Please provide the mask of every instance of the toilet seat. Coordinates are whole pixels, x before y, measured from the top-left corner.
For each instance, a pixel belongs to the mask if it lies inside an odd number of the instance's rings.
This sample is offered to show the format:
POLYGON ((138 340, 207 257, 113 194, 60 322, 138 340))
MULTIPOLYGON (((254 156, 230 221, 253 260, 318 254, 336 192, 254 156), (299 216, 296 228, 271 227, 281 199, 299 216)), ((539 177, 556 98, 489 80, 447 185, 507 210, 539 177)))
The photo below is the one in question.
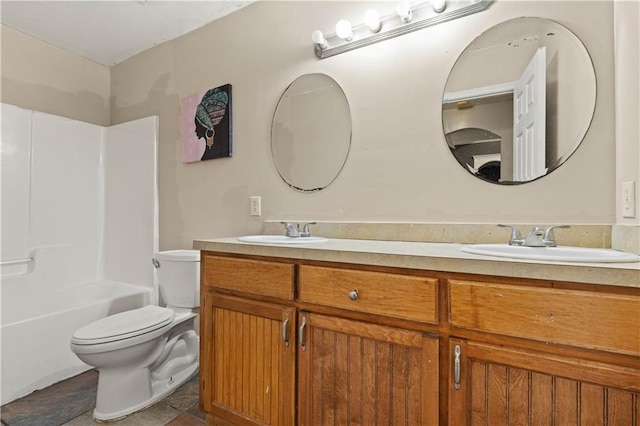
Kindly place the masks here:
POLYGON ((72 336, 71 343, 75 345, 95 345, 128 339, 147 334, 170 325, 173 321, 174 317, 174 311, 169 309, 153 305, 148 305, 141 308, 128 311, 106 317, 78 329, 72 336))

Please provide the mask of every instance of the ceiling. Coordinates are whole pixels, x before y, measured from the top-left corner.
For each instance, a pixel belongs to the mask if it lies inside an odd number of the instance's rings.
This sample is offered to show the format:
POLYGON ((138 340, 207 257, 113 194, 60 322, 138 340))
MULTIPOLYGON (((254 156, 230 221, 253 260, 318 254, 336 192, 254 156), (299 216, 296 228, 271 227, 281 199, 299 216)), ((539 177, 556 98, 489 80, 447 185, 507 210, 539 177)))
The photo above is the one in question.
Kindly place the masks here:
POLYGON ((2 24, 106 66, 111 67, 147 49, 180 36, 252 3, 254 0, 182 1, 149 0, 63 1, 44 0, 40 1, 10 0, 2 0, 0 4, 0 14, 2 24))

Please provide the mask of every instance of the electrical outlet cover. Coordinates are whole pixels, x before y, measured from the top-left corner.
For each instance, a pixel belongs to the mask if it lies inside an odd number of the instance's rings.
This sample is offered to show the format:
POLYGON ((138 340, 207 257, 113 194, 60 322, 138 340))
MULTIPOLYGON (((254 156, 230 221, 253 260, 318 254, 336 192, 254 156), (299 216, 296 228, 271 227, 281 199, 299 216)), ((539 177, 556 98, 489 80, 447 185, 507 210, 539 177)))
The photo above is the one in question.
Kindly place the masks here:
POLYGON ((253 216, 261 216, 261 197, 259 196, 250 196, 250 215, 253 216))

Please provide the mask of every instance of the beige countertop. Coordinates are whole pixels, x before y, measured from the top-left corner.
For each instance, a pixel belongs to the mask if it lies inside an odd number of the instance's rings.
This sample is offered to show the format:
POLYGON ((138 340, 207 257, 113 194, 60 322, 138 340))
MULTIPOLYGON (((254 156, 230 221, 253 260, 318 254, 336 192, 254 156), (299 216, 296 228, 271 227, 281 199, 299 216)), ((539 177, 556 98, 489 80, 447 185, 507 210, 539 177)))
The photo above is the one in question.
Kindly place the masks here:
POLYGON ((628 263, 571 263, 503 258, 470 254, 461 250, 463 244, 451 243, 432 243, 347 239, 331 238, 322 243, 294 244, 276 244, 246 243, 234 238, 226 238, 194 240, 193 249, 227 253, 321 261, 407 268, 432 271, 479 274, 513 277, 611 285, 640 288, 640 262, 628 263))

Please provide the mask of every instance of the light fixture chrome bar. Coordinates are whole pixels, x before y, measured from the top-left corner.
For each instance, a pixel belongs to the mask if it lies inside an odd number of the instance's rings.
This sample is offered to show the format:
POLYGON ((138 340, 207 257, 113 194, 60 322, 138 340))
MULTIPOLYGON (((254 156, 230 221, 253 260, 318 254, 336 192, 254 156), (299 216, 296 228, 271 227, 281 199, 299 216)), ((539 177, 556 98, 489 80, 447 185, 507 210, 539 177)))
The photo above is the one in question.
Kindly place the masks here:
POLYGON ((317 43, 314 48, 315 55, 321 59, 329 57, 405 34, 434 25, 463 17, 486 10, 495 0, 463 0, 459 1, 447 1, 445 10, 441 13, 434 12, 430 2, 421 3, 411 9, 413 16, 412 20, 404 24, 396 13, 380 18, 381 26, 380 32, 373 33, 365 23, 353 27, 353 37, 351 41, 347 41, 339 37, 334 33, 328 34, 325 38, 327 47, 323 48, 317 43))

